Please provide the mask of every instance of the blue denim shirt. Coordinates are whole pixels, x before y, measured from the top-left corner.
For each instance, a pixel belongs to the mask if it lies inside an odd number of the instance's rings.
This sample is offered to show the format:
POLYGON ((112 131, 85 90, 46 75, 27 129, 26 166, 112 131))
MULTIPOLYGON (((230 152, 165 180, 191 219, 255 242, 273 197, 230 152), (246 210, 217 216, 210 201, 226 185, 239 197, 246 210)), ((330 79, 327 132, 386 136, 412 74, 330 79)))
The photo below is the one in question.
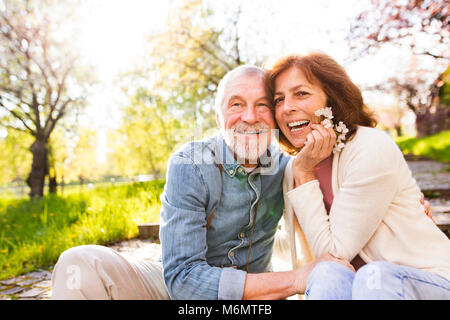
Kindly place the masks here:
POLYGON ((251 273, 271 271, 271 258, 275 232, 283 211, 282 178, 289 157, 282 154, 276 145, 272 144, 256 169, 249 173, 235 160, 232 153, 225 144, 220 134, 197 141, 188 143, 170 157, 168 167, 165 187, 161 197, 160 233, 164 279, 172 299, 242 299, 246 276, 245 267, 247 262, 255 205, 258 201, 256 220, 248 270, 251 273), (206 228, 207 219, 215 208, 215 212, 208 230, 206 228), (219 171, 217 163, 222 163, 223 173, 219 171))

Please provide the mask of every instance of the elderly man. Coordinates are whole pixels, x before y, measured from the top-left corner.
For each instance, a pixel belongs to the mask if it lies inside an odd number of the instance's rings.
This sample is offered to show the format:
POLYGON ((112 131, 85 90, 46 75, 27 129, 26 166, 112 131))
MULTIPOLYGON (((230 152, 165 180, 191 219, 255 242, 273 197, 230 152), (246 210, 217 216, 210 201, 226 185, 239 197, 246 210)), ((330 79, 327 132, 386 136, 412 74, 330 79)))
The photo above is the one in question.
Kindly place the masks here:
MULTIPOLYGON (((221 133, 202 140, 189 143, 173 154, 169 161, 165 188, 161 198, 161 224, 162 264, 128 260, 113 250, 105 247, 92 245, 75 247, 63 252, 52 275, 53 299, 278 299, 304 292, 308 275, 313 267, 313 263, 292 271, 272 272, 271 261, 275 234, 283 211, 282 181, 284 169, 289 159, 270 143, 276 127, 271 108, 271 98, 265 84, 265 74, 260 68, 249 66, 240 66, 227 74, 219 84, 216 99, 216 118, 221 133)), ((332 260, 352 268, 346 261, 327 256, 317 260, 332 260)))

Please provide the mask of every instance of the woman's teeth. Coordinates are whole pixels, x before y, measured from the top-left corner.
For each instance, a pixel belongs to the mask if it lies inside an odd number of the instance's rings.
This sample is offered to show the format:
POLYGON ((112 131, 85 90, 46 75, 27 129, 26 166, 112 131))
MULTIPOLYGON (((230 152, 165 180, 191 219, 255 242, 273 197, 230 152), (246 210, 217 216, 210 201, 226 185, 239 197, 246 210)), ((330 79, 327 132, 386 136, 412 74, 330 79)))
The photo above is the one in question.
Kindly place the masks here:
POLYGON ((304 120, 302 121, 297 121, 288 123, 289 129, 290 127, 291 132, 294 132, 302 130, 303 128, 304 127, 308 125, 310 121, 308 120, 304 120))

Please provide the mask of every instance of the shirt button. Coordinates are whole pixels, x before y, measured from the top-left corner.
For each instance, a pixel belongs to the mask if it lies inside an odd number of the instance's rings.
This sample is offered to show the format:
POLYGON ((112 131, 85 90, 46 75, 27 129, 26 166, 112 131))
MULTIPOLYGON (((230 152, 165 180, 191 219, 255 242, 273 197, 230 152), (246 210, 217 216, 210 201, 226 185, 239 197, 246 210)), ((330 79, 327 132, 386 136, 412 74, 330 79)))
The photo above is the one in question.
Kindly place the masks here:
POLYGON ((234 252, 232 251, 228 254, 232 257, 234 256, 234 252))
POLYGON ((240 237, 243 238, 245 237, 245 233, 241 232, 243 233, 240 233, 240 237))
POLYGON ((229 170, 229 174, 233 174, 235 172, 233 170, 229 170))
POLYGON ((242 172, 242 168, 240 166, 238 169, 239 174, 240 173, 242 172))

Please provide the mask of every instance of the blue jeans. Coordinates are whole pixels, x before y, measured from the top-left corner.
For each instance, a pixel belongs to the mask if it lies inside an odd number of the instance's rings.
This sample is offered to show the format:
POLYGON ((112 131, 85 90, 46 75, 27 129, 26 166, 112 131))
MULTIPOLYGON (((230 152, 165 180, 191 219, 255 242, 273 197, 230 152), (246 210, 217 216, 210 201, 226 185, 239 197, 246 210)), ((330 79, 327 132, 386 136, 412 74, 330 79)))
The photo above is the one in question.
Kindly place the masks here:
POLYGON ((307 299, 316 300, 392 300, 396 299, 405 300, 450 300, 450 281, 436 274, 405 266, 398 265, 383 261, 378 261, 364 265, 355 273, 346 267, 342 265, 332 262, 321 262, 314 268, 309 277, 307 283, 307 288, 305 294, 307 299))

